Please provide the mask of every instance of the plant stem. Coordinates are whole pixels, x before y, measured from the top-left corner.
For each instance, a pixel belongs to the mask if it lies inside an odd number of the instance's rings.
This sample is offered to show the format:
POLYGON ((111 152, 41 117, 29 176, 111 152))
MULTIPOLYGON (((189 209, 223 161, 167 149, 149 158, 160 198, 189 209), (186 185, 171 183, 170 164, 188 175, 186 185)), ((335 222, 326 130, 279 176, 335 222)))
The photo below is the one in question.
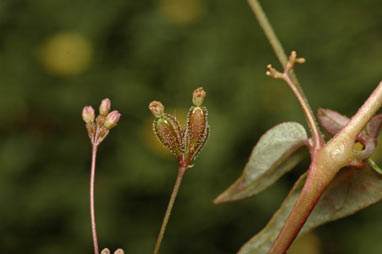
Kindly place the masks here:
POLYGON ((352 138, 355 139, 362 130, 370 120, 376 113, 382 105, 382 81, 380 81, 378 85, 373 92, 357 112, 351 119, 346 126, 342 129, 338 135, 347 135, 352 138))
POLYGON ((312 211, 323 192, 339 170, 347 165, 356 156, 353 150, 353 146, 358 135, 382 105, 382 81, 377 87, 345 127, 321 149, 312 153, 312 161, 310 167, 308 176, 301 193, 292 211, 288 217, 272 247, 269 254, 285 254, 293 241, 296 237, 312 211))
POLYGON ((282 66, 285 68, 286 65, 288 60, 287 55, 286 55, 284 50, 271 25, 269 21, 258 0, 248 0, 248 2, 258 21, 270 43, 274 51, 282 66))
MULTIPOLYGON (((272 26, 269 21, 267 17, 258 0, 247 0, 258 21, 266 36, 282 66, 285 68, 288 61, 288 58, 282 46, 282 45, 274 31, 272 26)), ((303 91, 293 71, 292 70, 291 75, 292 79, 296 85, 297 89, 304 95, 303 91)))
POLYGON ((95 178, 96 164, 96 160, 98 145, 93 144, 92 147, 92 156, 91 167, 90 188, 90 207, 91 223, 93 242, 94 248, 94 252, 95 254, 99 254, 99 250, 97 237, 96 226, 95 218, 94 197, 94 188, 95 178))
MULTIPOLYGON (((258 0, 248 0, 248 2, 257 19, 274 51, 276 55, 284 69, 285 69, 288 63, 288 58, 282 46, 269 21, 258 0)), ((323 140, 321 135, 316 121, 306 97, 300 84, 293 70, 290 70, 290 81, 293 85, 292 86, 288 83, 297 97, 304 111, 309 126, 312 133, 314 147, 316 150, 320 149, 323 143, 323 140)))
POLYGON ((328 170, 330 174, 325 173, 322 171, 327 169, 311 168, 313 167, 320 166, 313 162, 309 170, 309 174, 299 197, 293 209, 282 228, 269 253, 270 254, 284 254, 288 249, 296 237, 308 218, 311 212, 315 206, 319 199, 322 194, 335 175, 337 171, 332 169, 328 170))
POLYGON ((154 254, 158 254, 166 229, 171 213, 173 206, 179 190, 184 175, 187 169, 187 165, 183 163, 179 165, 178 170, 178 174, 176 180, 170 199, 168 205, 160 230, 156 243, 154 251, 154 254))
POLYGON ((288 73, 284 73, 283 75, 285 81, 294 93, 298 100, 303 110, 310 130, 312 134, 314 147, 315 150, 320 150, 322 146, 324 143, 322 136, 315 118, 311 108, 307 100, 305 98, 304 100, 304 95, 300 93, 296 86, 292 81, 288 73))

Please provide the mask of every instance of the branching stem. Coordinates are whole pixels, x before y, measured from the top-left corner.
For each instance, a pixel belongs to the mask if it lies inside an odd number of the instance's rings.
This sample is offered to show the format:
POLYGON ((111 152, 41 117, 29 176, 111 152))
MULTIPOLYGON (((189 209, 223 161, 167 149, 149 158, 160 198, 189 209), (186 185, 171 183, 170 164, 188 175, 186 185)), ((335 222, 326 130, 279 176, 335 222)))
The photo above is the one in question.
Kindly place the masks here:
POLYGON ((266 67, 269 69, 266 73, 267 75, 272 77, 276 79, 280 79, 284 80, 293 92, 298 100, 303 110, 307 122, 313 138, 313 146, 311 152, 316 152, 320 150, 324 144, 324 141, 315 118, 315 117, 307 100, 304 96, 298 89, 296 85, 292 80, 290 76, 290 72, 296 63, 304 63, 306 58, 297 58, 296 52, 293 50, 282 73, 273 68, 270 64, 266 67))
MULTIPOLYGON (((258 21, 266 36, 283 68, 285 68, 287 64, 288 60, 288 58, 282 46, 282 45, 274 31, 272 26, 269 21, 258 0, 247 0, 258 21)), ((296 85, 297 91, 298 89, 304 98, 305 98, 305 96, 301 87, 293 71, 291 73, 291 77, 293 81, 296 85)))
POLYGON ((158 236, 154 251, 154 254, 158 254, 166 229, 171 213, 173 206, 183 179, 185 173, 187 169, 187 164, 181 163, 178 168, 178 173, 174 187, 169 201, 168 205, 158 236))
POLYGON ((288 249, 299 232, 325 189, 339 170, 344 167, 357 156, 353 151, 353 147, 357 137, 370 120, 382 105, 382 81, 377 87, 345 127, 320 150, 312 153, 312 161, 310 167, 308 176, 301 193, 293 209, 280 232, 270 251, 270 254, 284 254, 288 249))
POLYGON ((290 58, 288 58, 264 11, 263 10, 258 0, 247 0, 258 21, 270 43, 275 53, 281 64, 285 70, 284 74, 286 73, 285 77, 283 78, 288 84, 295 94, 299 101, 303 109, 310 129, 312 133, 313 139, 313 148, 318 151, 324 143, 316 121, 306 97, 300 84, 292 69, 294 63, 291 64, 290 58), (284 79, 287 78, 288 80, 284 79))
POLYGON ((91 167, 90 188, 90 207, 91 223, 93 242, 94 248, 94 252, 95 254, 99 254, 99 250, 97 237, 96 226, 95 218, 94 197, 94 187, 95 181, 96 161, 98 145, 97 145, 92 144, 92 156, 91 167))

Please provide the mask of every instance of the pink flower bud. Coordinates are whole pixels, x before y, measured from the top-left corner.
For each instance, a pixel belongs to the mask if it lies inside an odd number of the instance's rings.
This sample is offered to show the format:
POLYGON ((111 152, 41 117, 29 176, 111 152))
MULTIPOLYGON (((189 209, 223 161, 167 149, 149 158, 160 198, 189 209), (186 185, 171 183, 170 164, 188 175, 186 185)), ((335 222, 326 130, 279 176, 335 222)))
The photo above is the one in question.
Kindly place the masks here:
POLYGON ((202 87, 195 89, 193 93, 193 104, 196 106, 201 106, 203 104, 205 96, 206 96, 206 92, 204 91, 202 87))
POLYGON ((106 248, 102 250, 101 253, 102 254, 110 254, 111 253, 109 249, 107 248, 106 248))
POLYGON ((107 116, 104 123, 104 127, 107 129, 111 129, 116 126, 120 118, 121 114, 116 110, 115 110, 111 112, 107 115, 107 116))
POLYGON ((159 118, 164 115, 164 107, 162 103, 158 101, 153 101, 149 104, 149 108, 150 110, 156 118, 159 118))
POLYGON ((100 115, 105 116, 107 116, 110 111, 111 105, 110 99, 106 98, 103 100, 102 101, 100 105, 100 108, 99 109, 100 115))
POLYGON ((82 117, 85 123, 90 123, 94 122, 95 114, 94 109, 90 106, 85 106, 83 109, 82 113, 82 117))
POLYGON ((122 249, 118 249, 113 253, 116 254, 124 254, 124 251, 122 249))

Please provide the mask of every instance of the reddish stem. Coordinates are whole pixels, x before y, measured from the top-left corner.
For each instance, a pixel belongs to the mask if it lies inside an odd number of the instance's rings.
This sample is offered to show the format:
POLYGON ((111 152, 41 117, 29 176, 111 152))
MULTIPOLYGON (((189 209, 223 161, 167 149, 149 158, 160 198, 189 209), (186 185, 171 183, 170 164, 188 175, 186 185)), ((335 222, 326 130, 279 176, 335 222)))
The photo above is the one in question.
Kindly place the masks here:
POLYGON ((94 252, 95 254, 99 254, 99 250, 97 237, 96 226, 95 218, 94 197, 94 190, 95 178, 96 164, 96 160, 98 145, 92 145, 92 156, 91 167, 90 188, 90 207, 91 223, 93 242, 94 248, 94 252))
POLYGON ((165 215, 158 236, 154 250, 154 254, 158 254, 166 229, 171 213, 173 206, 179 190, 181 184, 183 179, 184 175, 188 168, 188 163, 187 163, 182 160, 182 161, 179 162, 178 167, 178 173, 175 185, 174 186, 165 215))
POLYGON ((299 232, 305 223, 320 197, 328 185, 335 175, 335 172, 331 171, 333 173, 327 174, 331 172, 322 173, 322 168, 318 168, 316 162, 313 161, 309 170, 309 174, 299 197, 291 213, 288 217, 285 223, 273 245, 269 253, 272 254, 284 254, 288 249, 297 236, 299 232))
POLYGON ((308 176, 301 193, 292 211, 280 232, 270 251, 270 254, 285 254, 293 241, 296 237, 312 211, 323 192, 339 170, 347 165, 356 156, 353 150, 353 146, 356 139, 359 134, 366 125, 381 106, 382 102, 382 81, 377 87, 347 125, 332 139, 319 150, 313 150, 312 155, 312 160, 308 176))

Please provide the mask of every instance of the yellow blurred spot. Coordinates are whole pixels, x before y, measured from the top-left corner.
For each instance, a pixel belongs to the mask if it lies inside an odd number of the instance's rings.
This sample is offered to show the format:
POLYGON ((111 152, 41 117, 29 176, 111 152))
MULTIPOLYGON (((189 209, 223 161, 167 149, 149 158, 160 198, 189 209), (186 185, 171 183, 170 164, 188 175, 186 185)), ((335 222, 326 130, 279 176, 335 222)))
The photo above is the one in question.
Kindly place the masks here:
POLYGON ((309 233, 293 242, 292 247, 288 250, 288 254, 320 254, 321 252, 321 246, 320 241, 318 237, 312 233, 309 233))
POLYGON ((203 7, 202 0, 159 0, 159 8, 162 13, 170 22, 178 24, 187 24, 192 22, 201 16, 203 11, 203 7))
MULTIPOLYGON (((155 135, 153 130, 153 126, 154 116, 152 116, 144 122, 144 126, 142 129, 142 137, 145 144, 154 152, 163 157, 174 157, 175 159, 174 155, 161 144, 155 135)), ((185 125, 187 116, 187 111, 186 111, 182 109, 166 109, 166 113, 168 113, 176 117, 183 129, 185 125)))
POLYGON ((47 39, 41 46, 40 57, 41 62, 44 67, 49 73, 63 76, 80 74, 88 68, 92 58, 92 47, 91 43, 87 38, 80 34, 72 33, 57 33, 47 39))
POLYGON ((353 149, 355 151, 362 151, 364 148, 362 144, 358 142, 354 144, 353 149))

